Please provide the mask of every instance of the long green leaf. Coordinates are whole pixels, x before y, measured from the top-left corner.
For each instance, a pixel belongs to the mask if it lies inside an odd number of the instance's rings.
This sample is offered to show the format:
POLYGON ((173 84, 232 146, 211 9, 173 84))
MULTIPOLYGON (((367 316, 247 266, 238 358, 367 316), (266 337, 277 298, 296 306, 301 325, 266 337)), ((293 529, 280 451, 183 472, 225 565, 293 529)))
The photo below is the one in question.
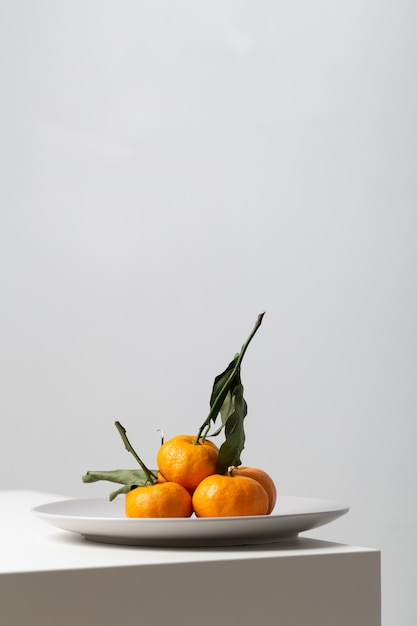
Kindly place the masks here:
MULTIPOLYGON (((154 481, 150 481, 145 471, 143 470, 117 469, 119 470, 101 471, 88 471, 82 478, 83 483, 91 483, 103 480, 124 485, 120 489, 110 494, 110 500, 112 500, 121 493, 126 493, 132 489, 139 486, 144 486, 154 484, 154 481)), ((158 470, 152 470, 156 475, 158 470)))
POLYGON ((125 486, 123 486, 117 490, 110 493, 109 498, 110 501, 112 501, 119 495, 128 493, 131 489, 135 488, 135 486, 123 485, 125 486))
POLYGON ((239 370, 235 371, 231 379, 231 373, 235 370, 238 357, 238 355, 236 355, 233 361, 228 366, 225 371, 216 377, 213 386, 212 393, 210 399, 210 407, 212 408, 215 402, 221 397, 223 401, 219 409, 219 413, 212 418, 213 424, 220 413, 221 425, 216 431, 210 434, 210 436, 217 436, 224 427, 229 417, 234 412, 233 401, 233 386, 236 381, 239 382, 239 370), (222 392, 224 389, 226 393, 222 392))
MULTIPOLYGON (((229 392, 233 395, 232 388, 236 383, 236 376, 240 378, 240 367, 244 356, 249 345, 261 324, 265 313, 259 314, 254 327, 251 333, 246 341, 243 345, 240 352, 235 357, 223 373, 216 377, 210 401, 210 410, 208 416, 201 426, 195 441, 198 442, 201 436, 204 439, 207 435, 212 422, 216 421, 218 415, 221 410, 229 392)), ((228 412, 227 404, 224 409, 224 413, 228 412)), ((228 418, 225 421, 226 424, 228 418)))
POLYGON ((245 440, 244 423, 244 419, 247 414, 247 405, 243 395, 244 391, 243 385, 240 383, 233 388, 232 399, 233 411, 229 416, 225 425, 225 435, 226 439, 220 448, 216 469, 216 473, 225 474, 229 466, 237 466, 241 464, 241 454, 244 448, 245 440))
POLYGON ((217 375, 214 381, 213 386, 212 393, 210 399, 210 407, 212 407, 217 397, 228 380, 236 365, 239 355, 237 354, 227 367, 221 374, 217 375))

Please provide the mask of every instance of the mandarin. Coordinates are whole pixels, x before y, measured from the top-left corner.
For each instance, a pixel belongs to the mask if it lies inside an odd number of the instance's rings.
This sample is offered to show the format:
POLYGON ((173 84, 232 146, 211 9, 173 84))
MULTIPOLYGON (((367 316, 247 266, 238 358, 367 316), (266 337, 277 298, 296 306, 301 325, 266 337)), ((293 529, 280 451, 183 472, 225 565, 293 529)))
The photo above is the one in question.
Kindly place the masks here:
POLYGON ((159 473, 168 481, 174 482, 179 484, 186 488, 189 492, 193 492, 199 483, 208 476, 215 473, 217 459, 219 452, 217 446, 210 441, 200 439, 197 444, 195 436, 187 435, 177 435, 163 444, 159 449, 157 455, 157 462, 159 473))
POLYGON ((192 513, 192 506, 191 497, 188 491, 183 487, 177 483, 163 482, 165 483, 137 487, 126 493, 125 502, 125 512, 127 517, 138 518, 163 518, 190 517, 192 513))
POLYGON ((265 515, 268 509, 269 503, 268 495, 260 483, 250 477, 242 476, 224 475, 214 474, 202 480, 195 490, 192 499, 193 508, 197 517, 219 517, 265 515))
POLYGON ((269 500, 269 505, 267 513, 269 515, 273 510, 275 506, 277 497, 277 492, 275 484, 271 476, 261 469, 245 466, 238 466, 232 470, 233 475, 246 476, 252 478, 261 484, 267 493, 269 500))

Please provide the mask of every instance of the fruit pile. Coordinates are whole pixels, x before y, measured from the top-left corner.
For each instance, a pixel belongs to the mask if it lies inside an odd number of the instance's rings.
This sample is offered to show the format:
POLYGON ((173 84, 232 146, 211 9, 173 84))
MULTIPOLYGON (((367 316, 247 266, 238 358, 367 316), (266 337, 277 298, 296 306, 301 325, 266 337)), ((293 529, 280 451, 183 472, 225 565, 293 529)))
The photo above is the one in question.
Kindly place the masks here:
POLYGON ((110 494, 110 501, 120 494, 125 494, 125 512, 127 517, 146 517, 150 518, 189 517, 194 513, 198 517, 217 517, 263 515, 269 515, 275 506, 277 494, 275 485, 271 477, 263 470, 242 465, 240 457, 245 441, 243 422, 247 412, 240 375, 241 362, 249 344, 262 322, 263 313, 258 316, 256 324, 245 344, 223 373, 216 377, 210 401, 210 412, 196 435, 178 435, 161 444, 156 456, 157 469, 151 470, 147 468, 135 451, 127 437, 125 428, 117 421, 116 426, 127 450, 134 456, 141 469, 102 471, 89 471, 81 478, 87 483, 105 480, 121 484, 118 490, 110 494), (217 436, 223 430, 226 438, 220 448, 207 438, 217 436), (220 414, 221 424, 214 433, 208 432, 220 414))

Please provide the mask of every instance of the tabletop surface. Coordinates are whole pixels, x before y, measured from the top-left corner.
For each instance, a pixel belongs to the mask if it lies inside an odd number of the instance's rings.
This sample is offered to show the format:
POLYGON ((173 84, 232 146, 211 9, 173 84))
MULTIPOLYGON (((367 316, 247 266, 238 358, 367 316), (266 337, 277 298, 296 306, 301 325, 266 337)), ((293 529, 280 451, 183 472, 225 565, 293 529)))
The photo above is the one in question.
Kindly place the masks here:
POLYGON ((88 541, 80 535, 55 528, 32 514, 31 509, 35 506, 64 499, 62 495, 31 491, 1 491, 0 542, 0 575, 58 570, 85 569, 155 565, 162 564, 268 558, 283 558, 321 554, 325 555, 360 552, 375 552, 371 548, 352 546, 319 540, 301 536, 296 541, 256 546, 246 546, 198 548, 166 548, 126 546, 96 543, 88 541))

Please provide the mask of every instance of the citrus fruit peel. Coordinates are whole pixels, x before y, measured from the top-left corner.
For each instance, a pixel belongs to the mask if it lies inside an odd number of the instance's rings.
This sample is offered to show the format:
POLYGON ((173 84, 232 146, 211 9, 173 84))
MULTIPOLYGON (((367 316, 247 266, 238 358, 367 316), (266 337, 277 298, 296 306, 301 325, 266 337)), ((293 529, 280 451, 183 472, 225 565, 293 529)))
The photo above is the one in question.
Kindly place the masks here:
POLYGON ((128 492, 125 497, 125 512, 127 517, 140 518, 177 518, 190 517, 192 513, 192 505, 191 496, 187 490, 179 484, 171 482, 166 482, 147 486, 136 487, 128 492))
POLYGON ((207 477, 200 483, 194 492, 192 499, 193 508, 197 517, 225 517, 266 515, 269 504, 268 496, 264 488, 254 479, 244 476, 237 476, 230 472, 225 475, 215 474, 207 477))
POLYGON ((177 435, 164 443, 159 449, 157 455, 157 464, 160 474, 168 481, 179 483, 191 493, 204 478, 216 472, 216 465, 219 452, 217 446, 207 439, 205 440, 199 439, 197 443, 195 436, 189 435, 177 435))
POLYGON ((234 476, 238 476, 237 475, 250 477, 260 483, 267 493, 269 502, 268 509, 266 513, 267 515, 271 514, 275 506, 277 498, 277 491, 276 486, 272 478, 268 473, 261 469, 242 465, 242 466, 230 468, 234 476))

